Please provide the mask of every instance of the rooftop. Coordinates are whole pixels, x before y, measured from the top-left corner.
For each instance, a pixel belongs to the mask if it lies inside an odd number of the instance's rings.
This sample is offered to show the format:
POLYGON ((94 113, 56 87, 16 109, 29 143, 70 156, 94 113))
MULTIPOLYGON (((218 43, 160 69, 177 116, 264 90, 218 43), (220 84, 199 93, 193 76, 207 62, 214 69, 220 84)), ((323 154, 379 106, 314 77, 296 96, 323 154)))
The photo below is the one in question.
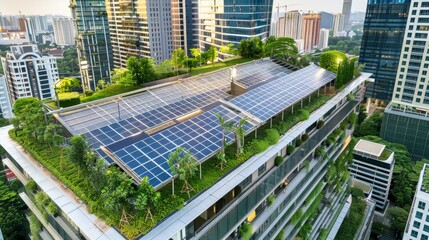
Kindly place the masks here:
MULTIPOLYGON (((160 187, 173 177, 167 162, 169 154, 179 147, 187 148, 201 163, 212 156, 221 148, 221 134, 222 130, 214 113, 222 114, 226 120, 235 122, 245 117, 249 119, 245 127, 247 133, 296 102, 309 95, 334 79, 336 75, 313 65, 292 73, 288 69, 268 59, 264 59, 236 67, 236 75, 233 80, 245 85, 248 89, 246 93, 234 98, 227 93, 231 84, 230 69, 225 69, 209 74, 198 76, 158 87, 152 87, 138 94, 71 108, 61 112, 56 116, 73 135, 84 134, 95 149, 102 156, 110 163, 115 162, 138 183, 145 176, 149 176, 149 182, 155 187, 160 187)), ((226 137, 228 141, 233 142, 233 134, 229 132, 226 137)))
POLYGON ((378 158, 381 156, 386 146, 381 144, 361 139, 356 145, 354 149, 356 151, 360 152, 374 156, 378 158))

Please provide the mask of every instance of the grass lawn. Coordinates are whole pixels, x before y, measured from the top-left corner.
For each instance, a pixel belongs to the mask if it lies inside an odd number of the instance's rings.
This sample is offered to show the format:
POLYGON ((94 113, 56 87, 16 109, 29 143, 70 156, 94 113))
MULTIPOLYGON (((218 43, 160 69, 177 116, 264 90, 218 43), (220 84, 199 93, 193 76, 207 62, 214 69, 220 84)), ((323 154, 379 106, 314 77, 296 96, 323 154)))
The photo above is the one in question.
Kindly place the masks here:
POLYGON ((190 72, 190 75, 193 76, 217 70, 223 68, 239 64, 255 60, 258 58, 237 58, 239 59, 235 59, 224 62, 219 62, 212 64, 195 68, 190 72))

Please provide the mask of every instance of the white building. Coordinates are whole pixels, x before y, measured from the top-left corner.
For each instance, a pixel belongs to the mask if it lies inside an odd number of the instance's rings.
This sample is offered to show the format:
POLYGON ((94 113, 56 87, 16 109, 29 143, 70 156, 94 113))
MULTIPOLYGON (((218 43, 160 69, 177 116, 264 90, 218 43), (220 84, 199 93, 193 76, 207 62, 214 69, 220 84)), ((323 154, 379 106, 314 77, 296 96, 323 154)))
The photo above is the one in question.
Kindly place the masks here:
POLYGON ((394 166, 394 153, 384 147, 387 146, 365 140, 360 140, 354 148, 353 157, 353 163, 348 167, 352 178, 368 184, 373 188, 371 199, 376 202, 376 211, 383 214, 388 204, 388 197, 394 166))
POLYGON ((338 14, 334 14, 333 19, 333 35, 334 37, 338 37, 341 32, 343 31, 344 25, 344 15, 340 13, 336 13, 338 14))
POLYGON ((322 28, 320 31, 319 41, 318 48, 320 49, 324 49, 328 47, 329 31, 330 30, 322 28))
POLYGON ((0 74, 0 116, 4 118, 13 118, 12 110, 8 94, 7 88, 6 81, 4 76, 0 74))
POLYGON ((403 240, 412 240, 429 239, 429 187, 428 183, 429 165, 425 164, 421 172, 413 202, 409 215, 407 223, 403 237, 403 240))
POLYGON ((73 23, 71 18, 53 18, 53 26, 55 42, 58 45, 64 46, 75 45, 74 36, 74 30, 73 23))
POLYGON ((56 58, 49 56, 43 56, 38 50, 36 45, 21 45, 17 46, 11 46, 11 52, 6 53, 6 57, 2 57, 1 60, 3 66, 9 98, 11 105, 17 99, 27 97, 35 97, 43 100, 48 99, 52 99, 55 97, 54 84, 58 79, 59 77, 57 69, 56 58))

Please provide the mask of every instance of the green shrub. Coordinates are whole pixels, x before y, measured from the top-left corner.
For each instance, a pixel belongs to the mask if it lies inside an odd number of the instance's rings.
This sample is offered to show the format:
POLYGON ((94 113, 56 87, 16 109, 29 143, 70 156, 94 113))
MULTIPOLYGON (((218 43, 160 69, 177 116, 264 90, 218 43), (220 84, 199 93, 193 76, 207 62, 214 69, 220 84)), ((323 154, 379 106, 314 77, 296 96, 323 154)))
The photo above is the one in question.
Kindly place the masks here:
POLYGON ((309 139, 309 135, 307 134, 303 134, 301 138, 302 141, 304 142, 308 140, 309 139))
POLYGON ((244 223, 239 229, 239 234, 241 237, 241 239, 246 240, 250 239, 253 233, 252 234, 253 229, 251 224, 249 223, 244 223))
POLYGON ((259 139, 253 139, 251 143, 251 147, 252 151, 256 154, 264 152, 269 147, 269 143, 265 140, 259 139))
POLYGON ((296 140, 295 146, 298 147, 302 145, 303 142, 300 138, 296 140))
POLYGON ((292 225, 295 226, 301 218, 303 214, 303 212, 301 208, 299 209, 298 209, 296 213, 291 217, 291 221, 290 219, 292 225))
POLYGON ((59 93, 58 95, 60 107, 68 107, 80 104, 80 98, 79 93, 75 92, 71 92, 69 93, 59 93))
POLYGON ((47 212, 50 213, 50 214, 55 216, 58 212, 58 208, 56 204, 52 201, 50 201, 46 207, 47 212))
POLYGON ((284 160, 285 159, 281 156, 277 156, 275 159, 275 166, 279 166, 284 160))
POLYGON ((280 137, 280 136, 279 132, 275 129, 267 129, 265 132, 266 136, 265 137, 266 141, 271 145, 273 145, 277 143, 280 137))
POLYGON ((84 95, 88 97, 93 95, 95 93, 91 90, 85 90, 84 93, 84 95))
POLYGON ((310 117, 309 111, 308 111, 304 109, 300 109, 296 112, 298 112, 300 120, 303 121, 309 119, 309 115, 310 117))
POLYGON ((284 230, 282 229, 276 237, 275 240, 283 240, 284 238, 284 230))
POLYGON ((358 117, 356 113, 353 112, 350 114, 348 119, 350 124, 355 125, 357 121, 358 117))
POLYGON ((30 180, 30 182, 29 180, 25 186, 26 189, 31 192, 35 192, 37 188, 37 185, 35 181, 34 180, 30 180))
POLYGON ((349 101, 353 101, 355 98, 355 96, 350 93, 350 94, 347 95, 347 100, 349 101))
POLYGON ((324 155, 325 153, 326 155, 325 149, 324 151, 324 147, 320 146, 317 148, 316 147, 315 153, 315 157, 320 157, 324 155))
POLYGON ((288 145, 287 148, 287 155, 291 155, 295 150, 295 146, 291 145, 288 145))
POLYGON ((324 121, 323 120, 319 120, 317 123, 317 129, 319 129, 324 126, 324 121))
POLYGON ((269 195, 267 198, 267 202, 270 207, 274 202, 275 200, 275 198, 273 194, 269 195))
POLYGON ((360 198, 364 197, 364 193, 363 190, 360 189, 355 187, 351 187, 351 193, 353 197, 357 197, 360 198))
POLYGON ((114 84, 96 92, 91 96, 82 97, 80 101, 84 103, 108 97, 127 92, 135 90, 136 90, 143 87, 139 86, 123 86, 118 84, 114 84))

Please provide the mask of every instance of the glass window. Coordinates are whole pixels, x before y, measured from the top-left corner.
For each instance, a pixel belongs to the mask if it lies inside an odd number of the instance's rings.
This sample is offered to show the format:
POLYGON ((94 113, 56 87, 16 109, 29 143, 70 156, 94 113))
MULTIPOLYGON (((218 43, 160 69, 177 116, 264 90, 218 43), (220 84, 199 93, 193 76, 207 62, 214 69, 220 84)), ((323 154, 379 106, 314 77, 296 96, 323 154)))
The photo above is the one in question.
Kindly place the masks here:
POLYGON ((424 231, 429 233, 429 226, 428 225, 424 225, 423 231, 424 229, 424 231))
POLYGON ((414 220, 413 227, 419 229, 421 224, 419 223, 421 222, 415 221, 414 220))
POLYGON ((258 176, 260 176, 266 169, 266 162, 265 164, 260 167, 259 166, 258 172, 258 176))
POLYGON ((413 230, 411 232, 411 236, 413 237, 417 237, 418 234, 419 233, 413 230))
POLYGON ((417 210, 415 217, 418 219, 422 219, 423 213, 418 211, 417 210))
POLYGON ((428 236, 424 234, 422 234, 421 239, 422 240, 428 240, 428 236))
POLYGON ((424 210, 425 209, 425 205, 427 205, 423 202, 419 201, 418 206, 418 208, 424 210))

